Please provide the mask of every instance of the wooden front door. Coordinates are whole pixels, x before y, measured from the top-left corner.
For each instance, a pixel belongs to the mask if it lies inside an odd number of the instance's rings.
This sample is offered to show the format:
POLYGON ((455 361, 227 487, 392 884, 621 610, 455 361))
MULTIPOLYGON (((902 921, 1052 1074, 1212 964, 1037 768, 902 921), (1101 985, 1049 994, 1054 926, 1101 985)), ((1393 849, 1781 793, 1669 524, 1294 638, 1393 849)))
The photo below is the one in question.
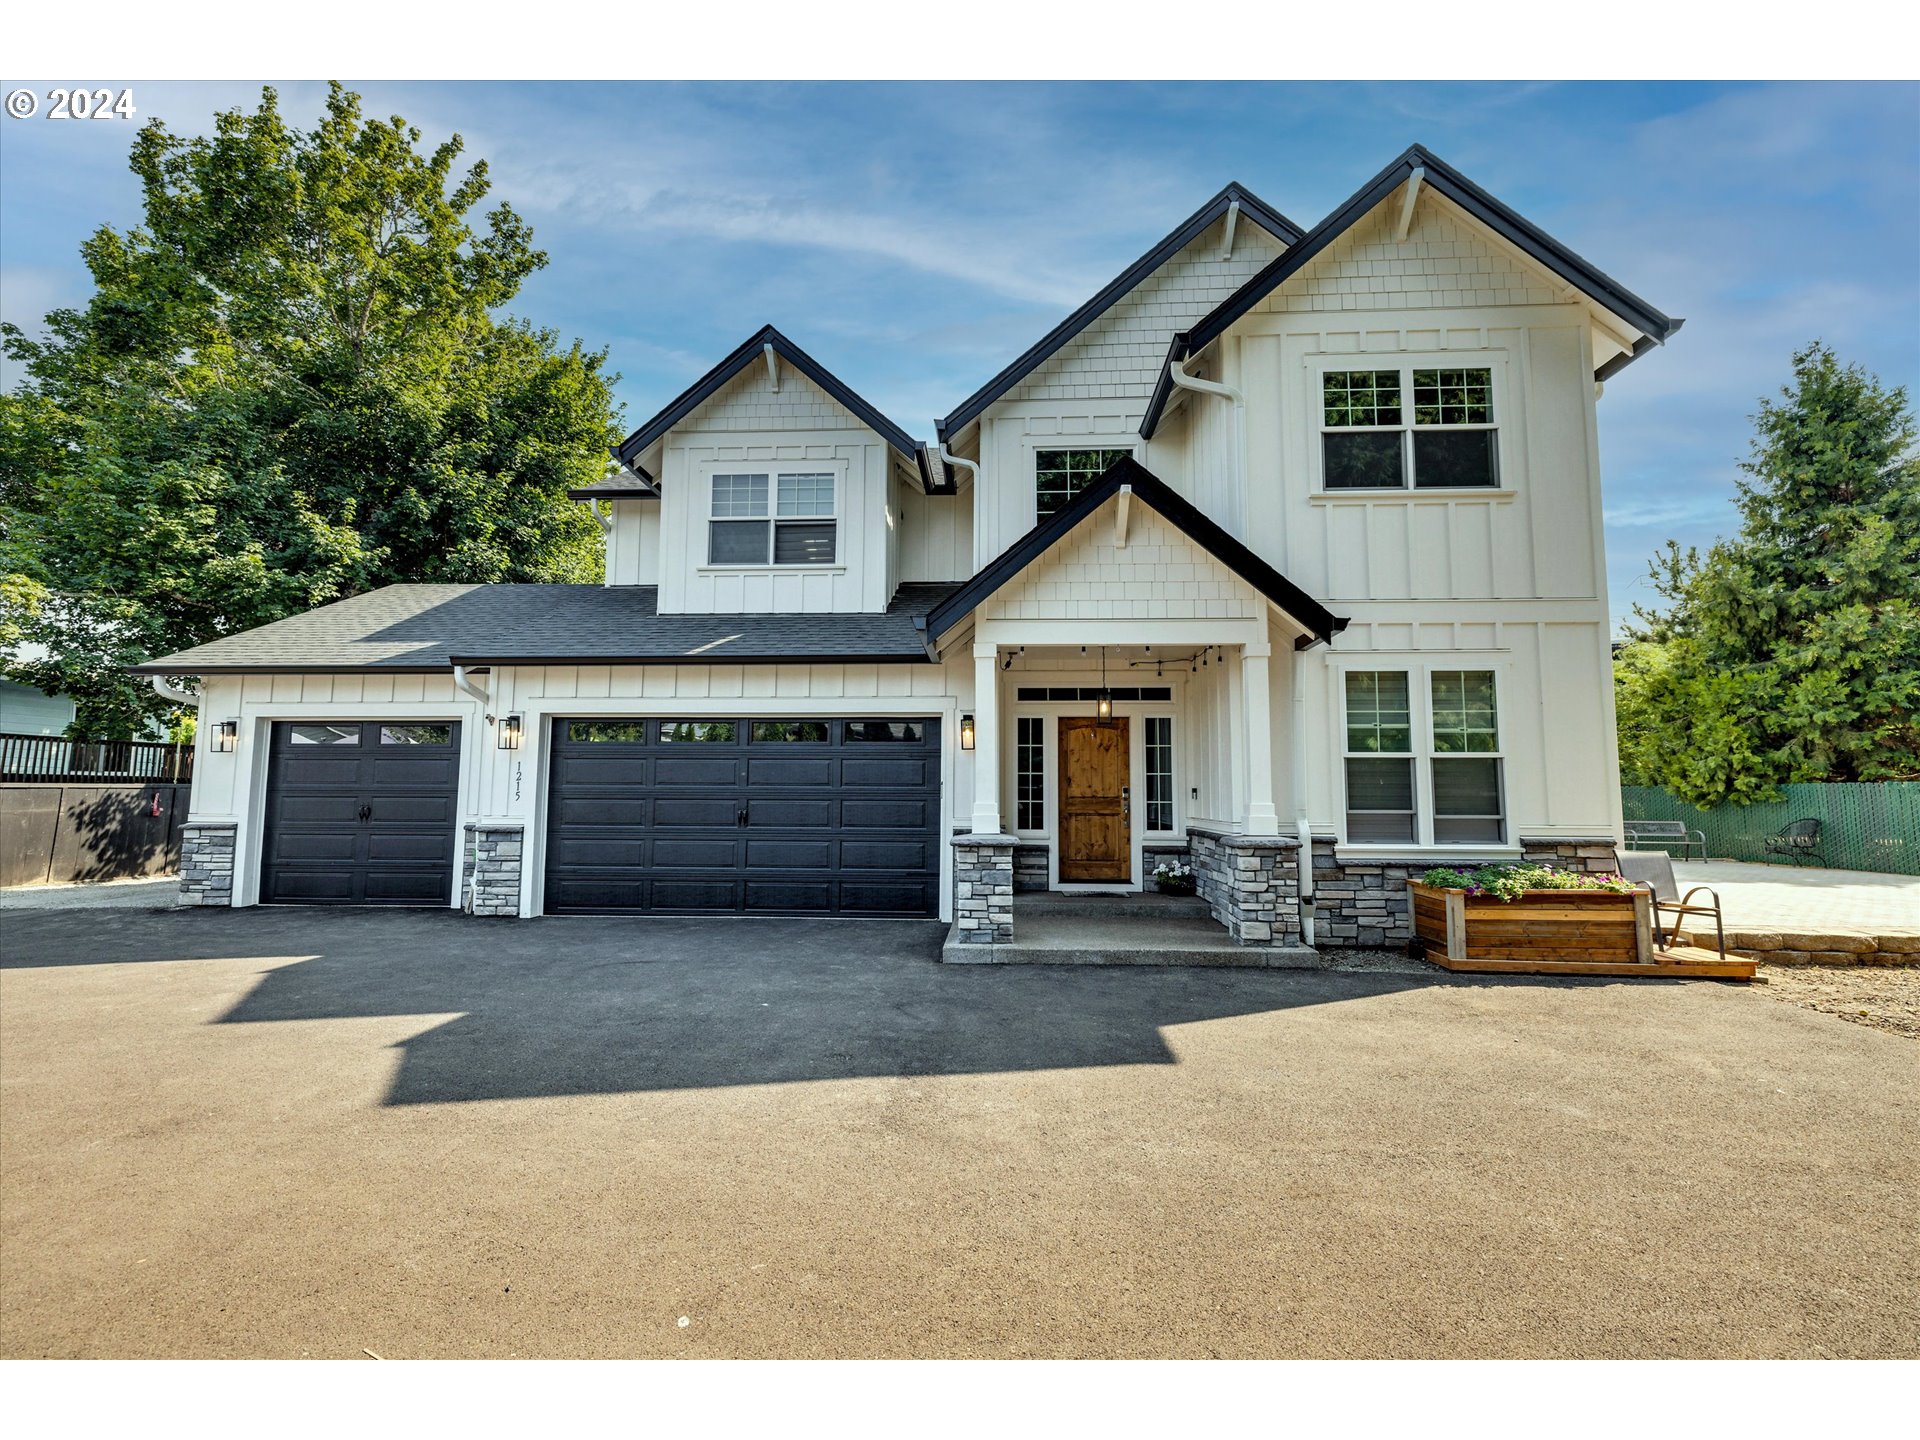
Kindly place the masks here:
POLYGON ((1060 831, 1059 880, 1073 883, 1132 882, 1130 819, 1127 790, 1130 770, 1129 721, 1117 716, 1104 726, 1094 718, 1078 717, 1059 719, 1060 831))

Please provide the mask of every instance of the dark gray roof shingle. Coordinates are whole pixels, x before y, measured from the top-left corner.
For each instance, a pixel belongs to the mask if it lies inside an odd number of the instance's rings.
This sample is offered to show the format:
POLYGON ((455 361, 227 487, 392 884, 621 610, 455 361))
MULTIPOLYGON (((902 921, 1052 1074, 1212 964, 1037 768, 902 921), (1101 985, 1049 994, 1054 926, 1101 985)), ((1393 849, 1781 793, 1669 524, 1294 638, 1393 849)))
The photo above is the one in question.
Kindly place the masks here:
POLYGON ((930 658, 918 623, 956 585, 902 585, 886 612, 875 614, 657 614, 657 587, 544 584, 449 585, 407 584, 392 586, 136 666, 136 672, 188 675, 243 671, 440 671, 458 663, 721 663, 813 661, 925 662, 930 658))

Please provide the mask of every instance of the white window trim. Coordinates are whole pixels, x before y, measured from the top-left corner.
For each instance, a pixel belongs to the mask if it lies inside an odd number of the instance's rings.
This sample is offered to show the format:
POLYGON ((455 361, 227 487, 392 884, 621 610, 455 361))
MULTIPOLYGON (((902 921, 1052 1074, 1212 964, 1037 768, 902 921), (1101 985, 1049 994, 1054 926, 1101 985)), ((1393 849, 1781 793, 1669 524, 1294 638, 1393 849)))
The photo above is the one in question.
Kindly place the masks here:
POLYGON ((1087 450, 1126 451, 1130 459, 1140 460, 1141 443, 1138 436, 1117 435, 1109 437, 1084 435, 1080 436, 1027 436, 1023 442, 1027 451, 1026 475, 1030 525, 1040 523, 1041 518, 1038 507, 1038 457, 1041 452, 1067 450, 1087 450))
POLYGON ((1462 856, 1518 853, 1506 743, 1511 719, 1509 667, 1504 660, 1486 656, 1449 654, 1420 660, 1356 654, 1345 663, 1330 668, 1335 687, 1340 763, 1338 767, 1337 842, 1340 848, 1382 854, 1414 853, 1462 856), (1479 758, 1499 761, 1505 840, 1452 843, 1435 841, 1432 763, 1437 758, 1479 758), (1414 763, 1415 838, 1409 842, 1353 842, 1348 835, 1347 759, 1408 758, 1414 763), (1436 752, 1433 741, 1432 674, 1482 670, 1494 674, 1497 749, 1489 752, 1436 752), (1404 672, 1410 681, 1411 752, 1354 752, 1348 746, 1346 675, 1355 673, 1404 672))
POLYGON ((1317 501, 1385 499, 1411 501, 1479 500, 1514 497, 1519 456, 1514 440, 1516 425, 1515 392, 1510 380, 1511 353, 1503 349, 1425 352, 1323 353, 1305 357, 1310 418, 1310 497, 1317 501), (1424 430, 1491 430, 1495 436, 1496 485, 1417 488, 1411 437, 1414 430, 1412 371, 1430 368, 1490 369, 1490 397, 1495 420, 1485 425, 1422 426, 1424 430), (1396 432, 1402 435, 1403 462, 1407 483, 1402 486, 1328 489, 1325 483, 1325 433, 1368 433, 1389 427, 1328 427, 1324 422, 1324 378, 1329 372, 1397 370, 1401 374, 1403 422, 1396 432))
POLYGON ((703 465, 704 510, 700 513, 702 561, 694 568, 700 573, 780 573, 823 574, 844 573, 848 566, 845 558, 846 462, 838 459, 814 461, 717 461, 703 465), (773 562, 776 526, 783 518, 790 521, 830 521, 834 526, 834 560, 820 563, 773 562), (764 562, 716 562, 710 559, 712 551, 712 525, 730 520, 765 520, 768 524, 768 559, 764 562), (713 513, 713 480, 718 475, 761 475, 768 476, 767 516, 763 517, 716 517, 713 513), (831 516, 778 516, 778 483, 781 476, 832 475, 834 506, 831 516))

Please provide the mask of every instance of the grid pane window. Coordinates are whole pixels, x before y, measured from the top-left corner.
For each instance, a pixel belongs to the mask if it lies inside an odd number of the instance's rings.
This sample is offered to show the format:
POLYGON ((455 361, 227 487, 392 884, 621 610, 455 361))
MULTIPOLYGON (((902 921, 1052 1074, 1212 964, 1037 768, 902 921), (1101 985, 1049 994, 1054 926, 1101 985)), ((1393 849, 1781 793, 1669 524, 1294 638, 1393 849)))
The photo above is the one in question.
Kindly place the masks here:
POLYGON ((1322 375, 1322 485, 1326 490, 1488 488, 1500 483, 1492 367, 1437 367, 1401 370, 1328 371, 1322 375))
POLYGON ((1401 376, 1397 370, 1379 371, 1328 371, 1323 378, 1323 423, 1328 427, 1397 427, 1401 425, 1401 376))
POLYGON ((1040 717, 1018 717, 1016 736, 1016 829, 1028 831, 1042 830, 1045 826, 1044 719, 1040 717))
POLYGON ((1374 753, 1409 753, 1413 750, 1408 675, 1404 672, 1371 672, 1349 671, 1346 676, 1347 728, 1347 749, 1351 752, 1374 753))
POLYGON ((712 478, 708 563, 714 565, 827 565, 837 558, 836 479, 835 474, 798 472, 777 474, 715 474, 712 478))
POLYGON ((830 517, 834 514, 835 490, 835 476, 829 474, 781 474, 778 480, 777 515, 784 517, 830 517))
POLYGON ((1132 456, 1131 448, 1043 450, 1036 452, 1036 510, 1039 520, 1054 514, 1117 462, 1132 456))
POLYGON ((1435 671, 1431 677, 1433 737, 1435 753, 1494 752, 1499 750, 1493 673, 1485 671, 1435 671))
POLYGON ((1434 369, 1413 371, 1414 420, 1417 426, 1492 424, 1491 369, 1434 369))
POLYGON ((1173 751, 1171 733, 1172 717, 1152 716, 1145 720, 1146 829, 1151 832, 1169 832, 1174 829, 1173 808, 1173 751))

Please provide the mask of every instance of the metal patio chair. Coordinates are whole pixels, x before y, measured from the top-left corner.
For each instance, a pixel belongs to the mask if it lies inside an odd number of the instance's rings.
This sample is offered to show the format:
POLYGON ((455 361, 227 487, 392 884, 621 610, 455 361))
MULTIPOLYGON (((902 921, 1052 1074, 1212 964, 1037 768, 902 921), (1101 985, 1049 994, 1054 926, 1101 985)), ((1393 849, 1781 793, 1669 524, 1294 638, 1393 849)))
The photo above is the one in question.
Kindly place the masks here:
POLYGON ((1819 847, 1824 822, 1815 818, 1803 818, 1792 822, 1764 840, 1764 850, 1769 856, 1776 855, 1790 859, 1797 865, 1804 858, 1813 858, 1824 868, 1827 863, 1819 847))
POLYGON ((1692 915, 1710 915, 1715 919, 1717 947, 1722 960, 1726 958, 1725 934, 1720 900, 1716 892, 1705 886, 1693 886, 1683 896, 1679 891, 1671 856, 1663 852, 1617 853, 1621 876, 1650 891, 1657 947, 1666 948, 1668 933, 1678 934, 1677 921, 1671 932, 1663 919, 1668 912, 1678 917, 1692 915), (1712 904, 1695 904, 1695 897, 1703 893, 1710 898, 1712 904))

